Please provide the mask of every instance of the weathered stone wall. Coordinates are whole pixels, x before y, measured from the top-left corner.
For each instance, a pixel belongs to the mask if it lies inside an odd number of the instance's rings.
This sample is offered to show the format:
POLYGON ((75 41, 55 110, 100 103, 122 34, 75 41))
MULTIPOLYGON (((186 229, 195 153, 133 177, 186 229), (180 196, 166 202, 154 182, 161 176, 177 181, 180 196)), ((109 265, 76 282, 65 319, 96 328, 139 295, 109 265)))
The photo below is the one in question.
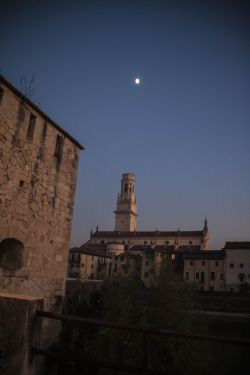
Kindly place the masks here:
POLYGON ((6 293, 0 293, 0 322, 1 326, 0 331, 0 373, 3 375, 39 375, 40 359, 34 357, 32 361, 31 360, 30 349, 34 346, 39 345, 41 324, 35 324, 35 313, 37 309, 43 309, 43 300, 22 295, 14 295, 6 293))
POLYGON ((56 308, 60 304, 60 300, 64 293, 64 287, 67 269, 68 254, 77 172, 78 160, 80 149, 70 136, 54 124, 34 106, 0 80, 0 85, 2 89, 2 99, 0 105, 0 242, 0 290, 28 294, 45 298, 45 308, 50 309, 56 308), (35 127, 32 135, 32 123, 31 113, 35 118, 35 127), (12 238, 16 241, 12 248, 12 238), (19 257, 19 263, 14 261, 19 257))

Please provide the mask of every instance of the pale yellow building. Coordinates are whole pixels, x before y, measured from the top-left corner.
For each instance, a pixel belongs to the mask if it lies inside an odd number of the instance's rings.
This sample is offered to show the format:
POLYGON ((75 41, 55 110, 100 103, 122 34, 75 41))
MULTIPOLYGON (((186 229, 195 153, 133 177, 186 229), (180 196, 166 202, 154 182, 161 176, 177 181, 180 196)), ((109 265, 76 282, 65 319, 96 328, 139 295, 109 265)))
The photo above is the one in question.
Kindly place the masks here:
POLYGON ((183 280, 190 283, 194 284, 199 290, 203 291, 221 291, 225 290, 225 262, 224 253, 222 250, 218 250, 214 251, 210 250, 205 252, 196 252, 184 255, 184 261, 183 280))
POLYGON ((239 291, 243 288, 248 286, 250 289, 250 241, 246 242, 226 242, 224 248, 225 253, 226 273, 226 286, 227 290, 232 292, 235 291, 239 291))

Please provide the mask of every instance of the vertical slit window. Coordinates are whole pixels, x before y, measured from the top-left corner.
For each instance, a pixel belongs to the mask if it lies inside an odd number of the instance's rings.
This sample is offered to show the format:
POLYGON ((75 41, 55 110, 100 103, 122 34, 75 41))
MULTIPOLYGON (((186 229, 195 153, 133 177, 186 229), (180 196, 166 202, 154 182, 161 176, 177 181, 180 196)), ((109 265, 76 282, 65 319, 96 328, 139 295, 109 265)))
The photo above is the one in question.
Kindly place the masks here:
POLYGON ((35 128, 36 122, 36 116, 32 114, 30 114, 29 124, 28 126, 27 135, 27 139, 31 141, 33 140, 35 128))
POLYGON ((4 91, 0 86, 0 106, 2 103, 4 91))
POLYGON ((56 157, 59 159, 61 158, 62 154, 63 142, 63 138, 61 136, 57 135, 55 150, 54 155, 56 157))

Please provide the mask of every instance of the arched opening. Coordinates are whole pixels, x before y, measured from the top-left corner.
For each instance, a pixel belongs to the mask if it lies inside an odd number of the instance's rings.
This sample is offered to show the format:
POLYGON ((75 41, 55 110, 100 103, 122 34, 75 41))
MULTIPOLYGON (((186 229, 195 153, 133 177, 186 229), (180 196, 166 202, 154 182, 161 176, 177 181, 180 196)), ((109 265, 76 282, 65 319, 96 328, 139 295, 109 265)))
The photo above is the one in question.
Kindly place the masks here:
POLYGON ((2 240, 0 243, 0 267, 6 270, 11 271, 15 271, 21 268, 22 264, 23 250, 24 246, 22 242, 14 238, 9 238, 2 240))

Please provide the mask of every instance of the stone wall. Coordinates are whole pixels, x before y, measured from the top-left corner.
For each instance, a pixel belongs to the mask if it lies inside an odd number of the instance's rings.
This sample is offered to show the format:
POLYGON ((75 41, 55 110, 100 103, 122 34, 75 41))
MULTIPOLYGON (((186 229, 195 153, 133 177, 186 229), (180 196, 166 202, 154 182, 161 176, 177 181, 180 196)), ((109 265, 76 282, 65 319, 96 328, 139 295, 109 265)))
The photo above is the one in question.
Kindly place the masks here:
POLYGON ((54 309, 59 307, 63 294, 67 268, 69 242, 70 238, 79 153, 82 147, 69 135, 64 131, 6 81, 0 77, 1 94, 0 111, 0 274, 0 290, 37 296, 45 298, 45 309, 54 309))
POLYGON ((35 310, 43 308, 43 300, 28 296, 20 295, 16 295, 4 293, 0 293, 0 373, 3 375, 39 375, 41 366, 40 358, 31 358, 30 350, 32 346, 39 345, 40 337, 40 331, 41 325, 35 323, 35 310))

